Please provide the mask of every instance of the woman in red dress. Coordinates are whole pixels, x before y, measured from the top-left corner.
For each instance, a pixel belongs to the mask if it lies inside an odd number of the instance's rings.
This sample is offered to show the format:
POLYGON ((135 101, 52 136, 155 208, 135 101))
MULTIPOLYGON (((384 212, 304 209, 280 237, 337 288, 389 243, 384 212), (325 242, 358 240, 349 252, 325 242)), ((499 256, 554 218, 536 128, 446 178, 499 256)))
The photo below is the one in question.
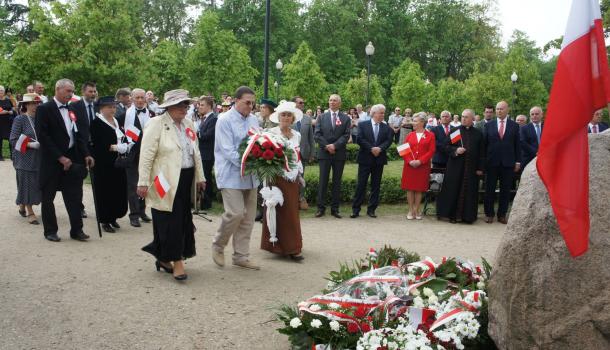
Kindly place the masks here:
POLYGON ((429 189, 429 180, 431 168, 431 160, 435 152, 435 137, 433 133, 425 129, 425 123, 424 112, 419 112, 413 119, 413 131, 407 135, 404 143, 409 143, 411 151, 403 156, 404 162, 401 185, 402 190, 407 190, 407 199, 409 207, 409 211, 407 217, 408 220, 416 219, 421 220, 420 205, 423 193, 429 189))

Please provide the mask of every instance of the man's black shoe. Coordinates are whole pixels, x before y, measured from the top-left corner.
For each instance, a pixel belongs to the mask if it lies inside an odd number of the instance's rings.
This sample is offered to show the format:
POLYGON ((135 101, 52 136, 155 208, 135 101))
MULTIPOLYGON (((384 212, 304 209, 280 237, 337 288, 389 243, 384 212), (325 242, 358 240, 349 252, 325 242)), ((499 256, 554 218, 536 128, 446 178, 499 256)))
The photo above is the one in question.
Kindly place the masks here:
POLYGON ((76 234, 72 235, 71 233, 71 238, 75 240, 81 241, 85 241, 91 238, 82 231, 81 231, 76 234))
POLYGON ((355 218, 359 217, 359 214, 357 213, 352 213, 350 216, 350 218, 355 218))
POLYGON ((112 224, 104 223, 103 223, 102 222, 101 227, 104 231, 105 232, 111 233, 115 233, 116 232, 114 228, 110 225, 112 224))
POLYGON ((136 227, 141 227, 141 225, 138 218, 130 218, 130 222, 131 226, 136 227))
POLYGON ((316 219, 317 218, 321 217, 325 215, 325 212, 322 210, 318 210, 315 215, 316 219))
POLYGON ((151 218, 146 215, 148 214, 142 214, 140 217, 141 220, 146 223, 150 223, 152 220, 151 218))
POLYGON ((331 215, 334 217, 339 219, 343 217, 338 213, 340 212, 336 211, 335 212, 331 212, 331 215))
POLYGON ((45 235, 45 239, 46 239, 52 242, 60 242, 61 240, 59 236, 56 235, 58 234, 52 234, 48 235, 45 235))
POLYGON ((377 216, 376 216, 375 212, 367 212, 367 215, 372 218, 377 218, 377 216))

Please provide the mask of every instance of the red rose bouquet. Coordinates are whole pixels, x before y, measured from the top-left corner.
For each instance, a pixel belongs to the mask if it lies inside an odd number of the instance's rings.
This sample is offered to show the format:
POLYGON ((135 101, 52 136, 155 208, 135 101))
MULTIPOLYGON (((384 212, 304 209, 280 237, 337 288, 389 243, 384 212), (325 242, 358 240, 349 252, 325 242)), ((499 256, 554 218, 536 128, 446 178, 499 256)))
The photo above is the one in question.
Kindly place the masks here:
POLYGON ((270 185, 274 183, 276 177, 284 175, 284 171, 288 171, 296 166, 293 159, 293 150, 286 146, 285 140, 279 136, 271 133, 257 130, 250 130, 247 137, 243 140, 240 146, 239 151, 242 156, 241 172, 242 176, 247 175, 254 175, 260 180, 270 185))

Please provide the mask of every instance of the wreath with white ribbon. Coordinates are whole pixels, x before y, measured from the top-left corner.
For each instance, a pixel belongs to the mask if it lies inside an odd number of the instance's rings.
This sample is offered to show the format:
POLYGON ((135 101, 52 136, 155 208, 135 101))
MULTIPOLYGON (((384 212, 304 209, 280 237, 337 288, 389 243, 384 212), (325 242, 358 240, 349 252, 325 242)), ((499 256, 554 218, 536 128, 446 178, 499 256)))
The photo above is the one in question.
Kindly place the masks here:
POLYGON ((269 240, 273 245, 278 242, 277 233, 276 210, 276 205, 283 205, 284 199, 283 195, 281 191, 278 187, 274 186, 265 186, 259 191, 263 199, 263 205, 267 207, 266 214, 266 222, 269 230, 270 236, 269 240))

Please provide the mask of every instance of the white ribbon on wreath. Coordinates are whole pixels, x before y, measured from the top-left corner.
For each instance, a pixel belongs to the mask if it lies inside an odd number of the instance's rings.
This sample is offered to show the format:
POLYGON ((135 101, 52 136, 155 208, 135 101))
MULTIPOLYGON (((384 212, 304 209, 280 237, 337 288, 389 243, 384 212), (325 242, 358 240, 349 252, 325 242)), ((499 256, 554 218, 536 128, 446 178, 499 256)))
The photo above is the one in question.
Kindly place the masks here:
POLYGON ((263 199, 263 205, 267 207, 266 214, 266 222, 269 230, 270 236, 269 241, 274 245, 278 241, 277 234, 276 209, 277 204, 283 205, 284 199, 283 195, 281 191, 278 187, 274 186, 265 186, 259 191, 263 199))

